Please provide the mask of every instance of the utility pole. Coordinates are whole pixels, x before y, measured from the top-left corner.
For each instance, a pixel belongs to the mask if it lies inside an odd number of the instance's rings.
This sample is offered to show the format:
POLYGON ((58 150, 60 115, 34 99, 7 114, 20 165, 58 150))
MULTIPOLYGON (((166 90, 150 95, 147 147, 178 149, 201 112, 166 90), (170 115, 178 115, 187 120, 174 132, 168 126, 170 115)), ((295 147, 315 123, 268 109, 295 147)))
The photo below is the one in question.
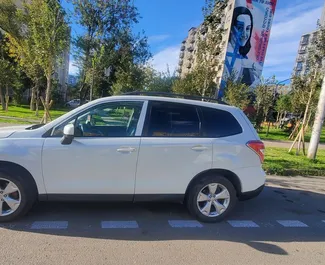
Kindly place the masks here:
POLYGON ((313 159, 313 160, 316 158, 320 137, 325 116, 325 74, 324 76, 321 91, 318 104, 317 110, 313 127, 312 134, 308 150, 308 158, 313 159))

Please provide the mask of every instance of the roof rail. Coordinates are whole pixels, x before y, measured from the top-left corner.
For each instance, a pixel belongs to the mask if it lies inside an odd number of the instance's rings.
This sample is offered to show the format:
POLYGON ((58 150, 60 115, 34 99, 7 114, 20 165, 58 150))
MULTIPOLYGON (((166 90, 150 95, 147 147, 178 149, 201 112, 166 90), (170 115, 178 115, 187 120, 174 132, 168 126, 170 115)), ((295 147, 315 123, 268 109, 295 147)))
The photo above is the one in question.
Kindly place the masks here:
POLYGON ((150 96, 159 96, 175 98, 180 98, 194 100, 210 102, 215 102, 219 104, 228 105, 228 104, 221 100, 214 98, 197 96, 181 94, 178 94, 166 92, 161 92, 143 91, 133 91, 135 92, 130 92, 122 94, 123 95, 136 95, 141 96, 139 95, 150 96))

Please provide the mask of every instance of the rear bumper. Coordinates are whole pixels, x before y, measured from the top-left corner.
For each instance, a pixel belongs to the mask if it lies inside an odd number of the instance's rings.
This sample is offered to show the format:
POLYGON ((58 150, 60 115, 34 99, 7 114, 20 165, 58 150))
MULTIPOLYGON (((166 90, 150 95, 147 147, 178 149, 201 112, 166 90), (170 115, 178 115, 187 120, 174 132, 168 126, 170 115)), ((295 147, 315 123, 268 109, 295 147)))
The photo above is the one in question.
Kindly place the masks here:
POLYGON ((238 197, 238 199, 242 201, 247 200, 253 199, 254 198, 258 196, 263 190, 265 186, 266 185, 263 185, 261 186, 255 190, 247 192, 241 193, 238 197))

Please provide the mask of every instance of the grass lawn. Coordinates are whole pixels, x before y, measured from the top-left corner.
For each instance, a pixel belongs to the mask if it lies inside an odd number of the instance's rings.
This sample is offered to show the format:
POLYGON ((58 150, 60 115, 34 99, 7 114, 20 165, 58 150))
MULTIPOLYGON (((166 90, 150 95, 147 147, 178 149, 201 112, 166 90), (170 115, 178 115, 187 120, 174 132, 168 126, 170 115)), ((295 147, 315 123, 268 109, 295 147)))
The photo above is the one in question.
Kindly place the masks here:
MULTIPOLYGON (((264 127, 259 133, 260 138, 263 140, 272 140, 289 141, 293 141, 288 139, 290 133, 284 131, 280 129, 272 128, 270 128, 269 135, 267 136, 266 137, 267 127, 264 127)), ((311 133, 311 129, 309 129, 305 136, 305 141, 308 142, 310 141, 311 133)), ((325 143, 325 128, 323 128, 320 141, 321 143, 325 143)))
MULTIPOLYGON (((29 106, 19 106, 21 107, 15 106, 9 106, 8 111, 9 112, 6 112, 2 110, 0 110, 0 116, 5 116, 19 118, 28 120, 33 120, 37 121, 38 120, 40 121, 44 113, 44 111, 43 110, 39 110, 39 115, 38 117, 36 116, 34 111, 30 111, 29 106)), ((50 112, 52 119, 58 118, 59 117, 67 112, 69 110, 65 110, 63 109, 61 110, 50 110, 50 112)), ((17 121, 9 119, 2 118, 1 117, 0 122, 13 123, 27 123, 23 121, 17 121)))
POLYGON ((317 160, 313 161, 310 160, 301 153, 301 155, 296 156, 294 151, 290 154, 288 153, 288 149, 278 148, 267 148, 265 152, 265 161, 263 167, 265 171, 269 174, 273 174, 287 176, 298 176, 296 175, 305 176, 325 176, 325 150, 319 150, 318 153, 317 160))

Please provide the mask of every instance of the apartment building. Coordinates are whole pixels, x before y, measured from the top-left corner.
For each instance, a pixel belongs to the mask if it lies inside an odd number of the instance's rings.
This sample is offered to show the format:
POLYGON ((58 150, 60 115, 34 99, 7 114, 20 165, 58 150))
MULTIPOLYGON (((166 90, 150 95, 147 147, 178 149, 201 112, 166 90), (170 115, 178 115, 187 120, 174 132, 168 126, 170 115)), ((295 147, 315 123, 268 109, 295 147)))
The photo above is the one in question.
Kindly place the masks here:
MULTIPOLYGON (((293 72, 295 76, 302 76, 307 75, 310 71, 310 66, 308 60, 310 55, 310 51, 313 45, 313 44, 319 33, 319 29, 317 29, 309 33, 302 35, 299 45, 298 52, 293 72)), ((321 18, 319 21, 319 23, 321 27, 325 27, 325 2, 321 18)), ((325 71, 325 57, 323 61, 323 67, 325 71)))

